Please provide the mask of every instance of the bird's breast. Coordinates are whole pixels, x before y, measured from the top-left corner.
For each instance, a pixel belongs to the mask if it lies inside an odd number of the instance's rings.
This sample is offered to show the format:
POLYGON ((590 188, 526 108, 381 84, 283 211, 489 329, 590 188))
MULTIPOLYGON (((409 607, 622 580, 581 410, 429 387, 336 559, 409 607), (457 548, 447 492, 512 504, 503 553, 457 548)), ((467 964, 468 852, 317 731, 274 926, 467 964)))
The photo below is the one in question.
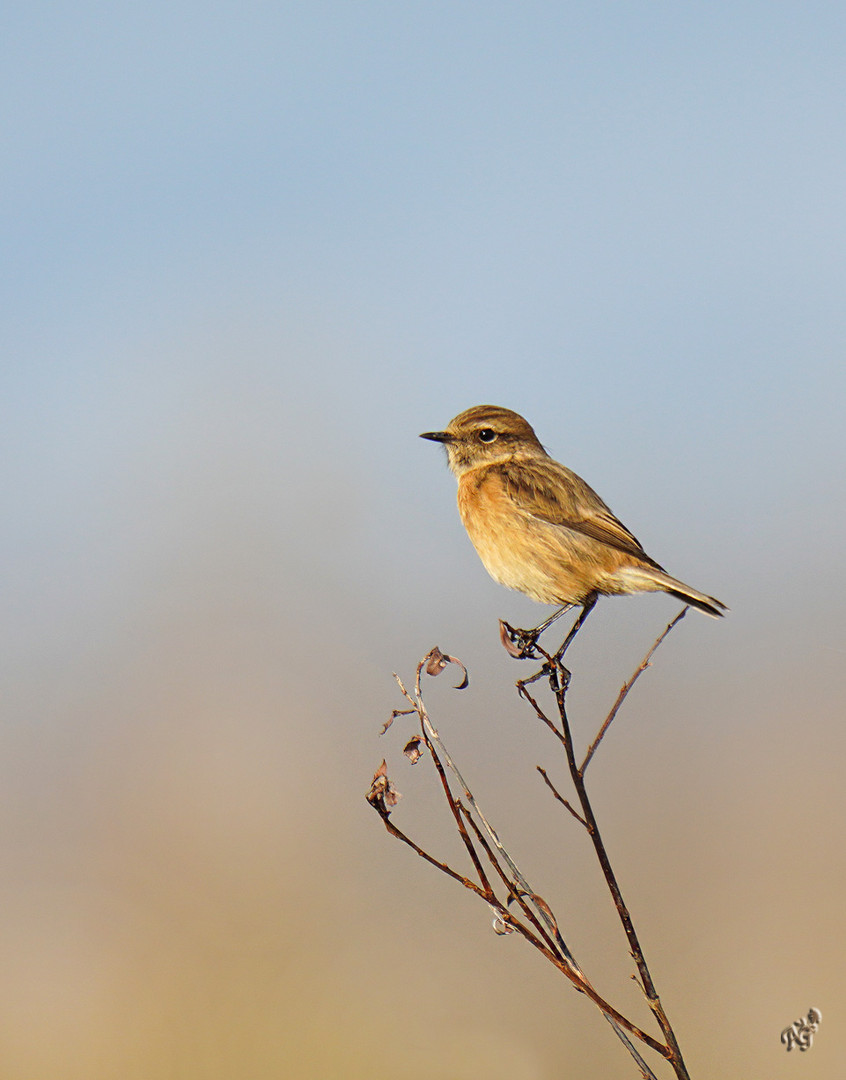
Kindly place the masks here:
POLYGON ((561 542, 563 532, 538 521, 518 505, 508 493, 502 480, 495 472, 479 475, 471 472, 464 475, 459 482, 458 499, 459 512, 468 534, 487 571, 496 582, 522 592, 541 603, 556 604, 571 602, 584 592, 582 584, 573 573, 574 568, 561 542))
POLYGON ((520 546, 522 521, 501 483, 489 476, 467 473, 460 479, 458 489, 458 504, 460 516, 468 534, 488 572, 499 582, 513 587, 515 549, 520 546))
POLYGON ((501 472, 495 469, 478 469, 466 472, 459 480, 458 501, 460 515, 470 538, 488 572, 498 583, 522 592, 538 602, 549 604, 580 603, 593 592, 610 593, 624 591, 615 582, 620 561, 628 561, 629 557, 610 546, 562 523, 556 524, 535 513, 511 493, 501 472))

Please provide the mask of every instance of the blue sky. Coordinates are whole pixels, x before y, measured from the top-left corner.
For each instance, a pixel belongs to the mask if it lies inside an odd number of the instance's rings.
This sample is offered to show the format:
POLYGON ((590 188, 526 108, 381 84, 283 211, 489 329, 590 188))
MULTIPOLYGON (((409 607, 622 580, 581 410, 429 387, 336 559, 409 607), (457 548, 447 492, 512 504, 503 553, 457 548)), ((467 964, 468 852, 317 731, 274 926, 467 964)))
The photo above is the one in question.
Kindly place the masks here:
POLYGON ((36 7, 7 15, 3 64, 9 108, 2 175, 8 374, 30 394, 39 364, 77 372, 137 363, 124 355, 134 339, 153 349, 221 320, 283 321, 302 336, 336 335, 323 366, 322 393, 384 416, 387 397, 372 380, 391 369, 397 407, 412 399, 449 415, 475 400, 495 398, 528 411, 549 442, 563 428, 582 444, 581 417, 600 429, 642 415, 648 435, 656 416, 678 411, 690 438, 718 429, 717 452, 758 455, 777 426, 814 413, 810 453, 828 451, 842 377, 843 97, 842 14, 835 5, 531 5, 336 4, 228 6, 152 5, 136 12, 102 5, 36 7))

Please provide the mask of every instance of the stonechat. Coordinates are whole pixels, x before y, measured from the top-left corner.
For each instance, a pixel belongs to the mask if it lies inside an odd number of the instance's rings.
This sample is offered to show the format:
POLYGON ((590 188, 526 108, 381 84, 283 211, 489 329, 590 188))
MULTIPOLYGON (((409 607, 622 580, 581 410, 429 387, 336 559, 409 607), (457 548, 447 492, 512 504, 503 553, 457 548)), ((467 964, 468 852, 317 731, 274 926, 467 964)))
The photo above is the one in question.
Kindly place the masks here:
POLYGON ((458 505, 463 524, 487 571, 498 583, 520 591, 539 603, 592 608, 598 596, 664 591, 714 617, 723 615, 726 605, 670 576, 659 564, 647 555, 639 542, 584 480, 547 454, 529 423, 520 415, 506 408, 484 405, 471 408, 454 418, 445 430, 423 433, 421 437, 444 444, 450 469, 458 479, 458 505))

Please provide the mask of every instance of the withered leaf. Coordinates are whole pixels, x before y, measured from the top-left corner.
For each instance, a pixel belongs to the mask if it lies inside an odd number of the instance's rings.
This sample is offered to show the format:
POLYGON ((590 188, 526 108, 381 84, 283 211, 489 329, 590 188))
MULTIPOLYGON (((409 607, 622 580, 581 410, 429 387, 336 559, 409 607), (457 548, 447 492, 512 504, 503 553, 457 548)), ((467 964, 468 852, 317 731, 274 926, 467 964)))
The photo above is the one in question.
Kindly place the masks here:
POLYGON ((425 670, 427 674, 433 677, 437 676, 446 668, 447 664, 453 664, 459 667, 463 674, 463 680, 454 688, 465 689, 469 684, 469 678, 466 666, 458 659, 441 651, 436 645, 425 658, 425 670))
POLYGON ((378 810, 387 816, 402 796, 388 779, 386 761, 384 760, 374 774, 370 789, 366 797, 368 802, 378 810))
POLYGON ((409 759, 412 764, 416 764, 422 755, 424 744, 420 736, 414 735, 404 747, 403 752, 409 759))

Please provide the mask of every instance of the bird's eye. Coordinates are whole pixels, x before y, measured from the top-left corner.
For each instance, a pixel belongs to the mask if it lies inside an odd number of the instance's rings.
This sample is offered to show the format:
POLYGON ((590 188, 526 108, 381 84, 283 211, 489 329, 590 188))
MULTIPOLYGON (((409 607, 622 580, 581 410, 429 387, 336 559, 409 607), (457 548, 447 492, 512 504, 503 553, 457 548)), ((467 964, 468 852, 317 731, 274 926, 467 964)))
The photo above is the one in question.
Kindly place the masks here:
POLYGON ((491 443, 497 438, 497 434, 493 429, 485 428, 479 431, 478 435, 480 440, 484 443, 491 443))

